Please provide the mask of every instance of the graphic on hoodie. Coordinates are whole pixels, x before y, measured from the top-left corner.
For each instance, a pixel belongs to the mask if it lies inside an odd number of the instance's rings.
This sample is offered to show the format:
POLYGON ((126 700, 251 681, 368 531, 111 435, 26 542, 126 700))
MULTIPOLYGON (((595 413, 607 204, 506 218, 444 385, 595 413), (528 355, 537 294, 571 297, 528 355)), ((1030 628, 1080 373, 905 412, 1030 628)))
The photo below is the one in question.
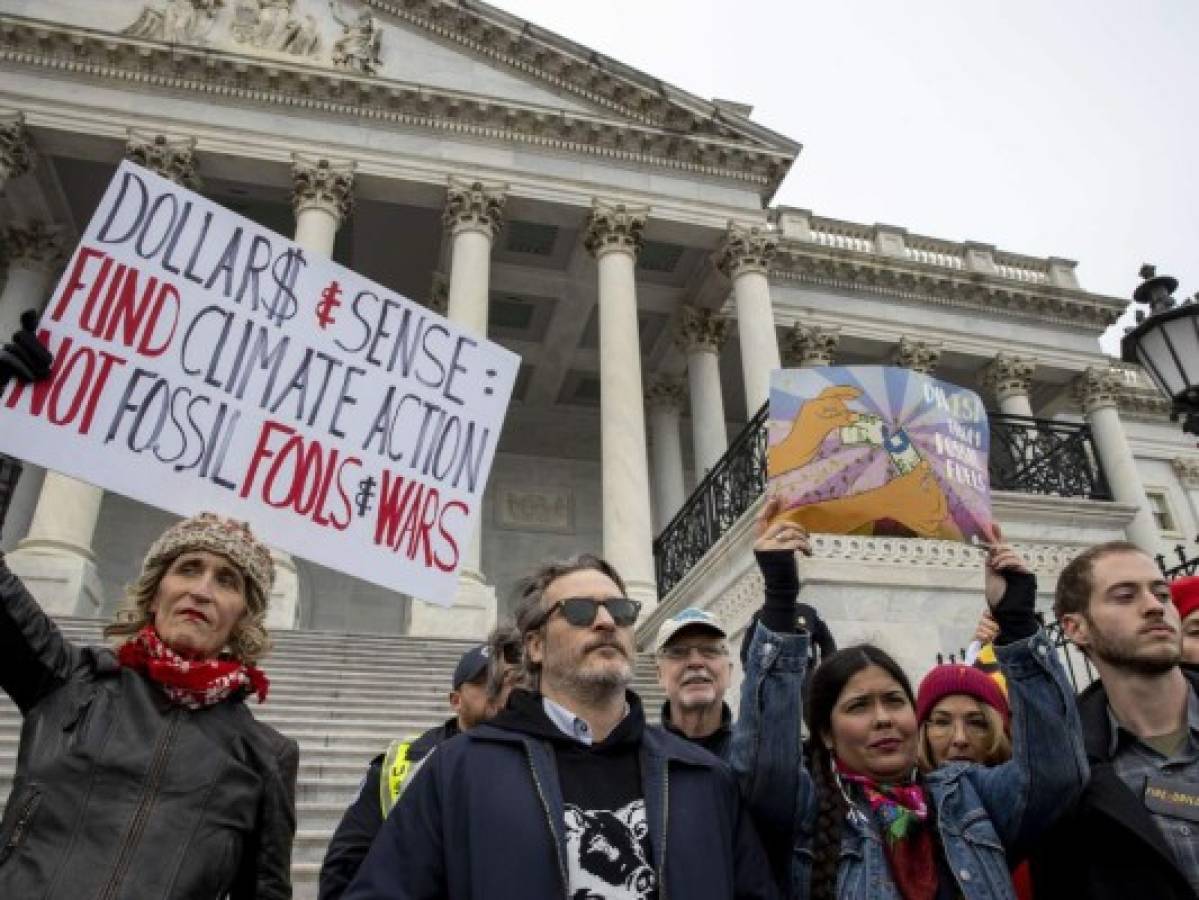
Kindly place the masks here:
POLYGON ((644 800, 638 799, 617 810, 584 809, 568 803, 565 807, 566 836, 571 900, 651 900, 657 896, 656 877, 649 858, 648 830, 644 800))

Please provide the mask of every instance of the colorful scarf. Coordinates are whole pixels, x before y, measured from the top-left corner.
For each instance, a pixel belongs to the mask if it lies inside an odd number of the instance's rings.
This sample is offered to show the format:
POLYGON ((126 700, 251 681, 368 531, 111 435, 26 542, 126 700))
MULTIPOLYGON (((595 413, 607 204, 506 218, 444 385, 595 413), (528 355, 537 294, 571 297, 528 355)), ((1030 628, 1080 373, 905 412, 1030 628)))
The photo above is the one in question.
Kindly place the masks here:
POLYGON ((865 798, 883 838, 884 850, 893 879, 905 900, 934 900, 937 894, 938 880, 935 843, 931 828, 923 827, 929 816, 927 795, 923 785, 916 781, 905 784, 887 784, 855 771, 834 760, 834 769, 839 780, 857 787, 865 798))
POLYGON ((254 692, 261 703, 266 699, 269 683, 265 674, 259 669, 232 659, 189 659, 175 652, 164 643, 152 625, 147 625, 118 649, 118 659, 121 665, 144 674, 159 686, 173 703, 194 710, 213 706, 240 691, 254 692))

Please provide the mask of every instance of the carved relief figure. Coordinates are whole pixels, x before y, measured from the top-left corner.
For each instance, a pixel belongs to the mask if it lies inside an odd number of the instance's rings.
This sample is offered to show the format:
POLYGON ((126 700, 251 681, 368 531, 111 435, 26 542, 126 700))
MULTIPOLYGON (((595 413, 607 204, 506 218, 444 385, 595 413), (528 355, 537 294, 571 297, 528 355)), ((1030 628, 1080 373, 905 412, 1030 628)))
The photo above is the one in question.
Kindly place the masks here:
POLYGON ((123 33, 136 37, 158 40, 174 43, 202 43, 215 22, 217 11, 223 4, 223 0, 166 0, 160 6, 148 4, 144 7, 137 20, 125 29, 123 33))
POLYGON ((302 18, 292 15, 295 0, 236 0, 231 32, 236 42, 245 43, 257 48, 306 56, 312 56, 320 44, 315 19, 309 15, 302 18))
POLYGON ((373 74, 381 64, 380 52, 381 30, 373 16, 368 10, 363 10, 353 22, 339 15, 339 0, 330 0, 330 9, 334 18, 343 28, 343 32, 333 45, 332 63, 336 66, 364 74, 373 74))

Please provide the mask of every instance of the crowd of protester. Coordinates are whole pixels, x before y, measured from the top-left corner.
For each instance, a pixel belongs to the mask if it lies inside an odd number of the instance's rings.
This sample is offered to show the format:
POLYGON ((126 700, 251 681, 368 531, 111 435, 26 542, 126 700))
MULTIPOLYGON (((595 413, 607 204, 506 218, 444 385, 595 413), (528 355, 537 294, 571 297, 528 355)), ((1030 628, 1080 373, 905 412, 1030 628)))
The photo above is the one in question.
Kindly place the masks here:
MULTIPOLYGON (((639 606, 612 565, 590 554, 540 566, 521 584, 514 621, 462 656, 450 683, 448 720, 419 737, 399 736, 367 765, 361 788, 337 828, 320 873, 321 900, 737 898, 1199 898, 1199 641, 1199 577, 1168 583, 1150 555, 1131 543, 1111 542, 1082 551, 1058 576, 1053 612, 1065 635, 1091 661, 1100 678, 1077 698, 1035 613, 1038 580, 997 528, 982 560, 984 615, 977 632, 993 665, 937 665, 914 686, 884 648, 867 643, 840 648, 820 615, 818 591, 803 591, 800 562, 811 550, 807 534, 768 500, 762 504, 754 552, 765 590, 740 646, 743 671, 737 717, 725 699, 734 677, 729 626, 707 610, 689 607, 662 622, 652 646, 666 699, 655 726, 632 689, 639 606)), ((256 665, 271 645, 264 623, 274 575, 270 552, 245 525, 206 512, 175 524, 153 543, 102 648, 71 644, 0 558, 0 684, 24 715, 13 788, 0 827, 0 898, 289 898, 299 747, 252 715, 247 699, 266 700, 270 685, 256 665)), ((0 351, 0 380, 44 378, 50 364, 27 333, 0 351)))

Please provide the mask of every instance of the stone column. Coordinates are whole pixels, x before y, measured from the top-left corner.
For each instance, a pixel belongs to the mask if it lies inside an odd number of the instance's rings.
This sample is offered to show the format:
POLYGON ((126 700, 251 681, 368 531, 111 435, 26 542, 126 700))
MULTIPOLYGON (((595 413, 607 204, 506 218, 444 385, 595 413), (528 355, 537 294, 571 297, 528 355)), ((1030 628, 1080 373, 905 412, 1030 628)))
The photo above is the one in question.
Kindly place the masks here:
POLYGON ((2 191, 9 180, 18 177, 32 169, 34 158, 22 112, 2 112, 0 116, 0 191, 2 191))
POLYGON ((646 392, 646 400, 649 411, 653 467, 655 530, 660 533, 682 506, 685 499, 679 420, 684 397, 682 385, 673 379, 662 377, 652 381, 646 392))
POLYGON ((1159 536, 1133 454, 1117 411, 1118 396, 1123 384, 1123 371, 1110 366, 1093 366, 1084 371, 1074 382, 1074 392, 1083 409, 1090 424, 1093 438, 1105 476, 1116 501, 1135 506, 1138 510, 1126 530, 1127 538, 1152 555, 1158 552, 1159 536))
POLYGON ((686 355, 696 482, 699 482, 727 451, 727 433, 719 369, 719 353, 728 333, 728 322, 716 311, 685 305, 680 307, 675 336, 676 343, 686 355))
POLYGON ((642 601, 645 615, 657 604, 652 547, 651 519, 644 408, 639 400, 643 394, 635 280, 635 263, 648 210, 596 200, 586 226, 585 247, 596 258, 598 271, 603 515, 603 546, 605 556, 624 577, 630 595, 642 601))
POLYGON ((734 293, 745 390, 747 415, 751 418, 769 399, 770 372, 781 367, 768 279, 768 263, 777 250, 777 236, 760 227, 743 225, 730 221, 723 244, 718 254, 717 265, 732 280, 734 293))
POLYGON ((1030 357, 1021 357, 1001 351, 983 370, 980 382, 983 389, 992 394, 996 399, 1000 412, 1004 414, 1029 417, 1033 415, 1029 397, 1030 384, 1037 365, 1036 360, 1030 357))
POLYGON ((195 155, 195 137, 173 138, 166 135, 146 132, 131 128, 128 132, 125 154, 126 158, 187 189, 198 190, 201 185, 197 170, 197 161, 195 155))
MULTIPOLYGON (((38 222, 4 229, 3 241, 8 257, 8 272, 0 298, 0 344, 7 342, 19 326, 21 313, 31 309, 40 313, 48 300, 63 249, 57 231, 38 222)), ((21 475, 11 496, 3 534, 3 547, 7 549, 17 546, 17 539, 25 535, 30 525, 46 471, 39 466, 23 463, 21 475)))
POLYGON ((332 259, 338 229, 352 213, 355 163, 351 161, 335 161, 292 153, 292 173, 293 185, 292 200, 296 223, 294 241, 306 250, 332 259))
MULTIPOLYGON (((451 268, 446 293, 445 316, 465 330, 485 339, 488 331, 490 262, 493 241, 502 227, 506 185, 464 181, 451 176, 448 183, 443 222, 451 237, 451 268)), ((498 603, 494 586, 488 583, 482 570, 482 517, 478 526, 463 549, 458 587, 452 608, 444 608, 418 601, 412 604, 409 635, 483 638, 497 621, 498 603)), ((433 297, 435 301, 437 284, 435 279, 433 297)))
POLYGON ((894 351, 892 357, 892 365, 902 367, 926 375, 933 375, 942 351, 942 343, 916 340, 903 336, 894 351))
POLYGON ((796 323, 786 334, 784 339, 783 358, 785 365, 789 367, 800 367, 831 366, 840 338, 840 329, 835 327, 821 326, 812 326, 796 323))

